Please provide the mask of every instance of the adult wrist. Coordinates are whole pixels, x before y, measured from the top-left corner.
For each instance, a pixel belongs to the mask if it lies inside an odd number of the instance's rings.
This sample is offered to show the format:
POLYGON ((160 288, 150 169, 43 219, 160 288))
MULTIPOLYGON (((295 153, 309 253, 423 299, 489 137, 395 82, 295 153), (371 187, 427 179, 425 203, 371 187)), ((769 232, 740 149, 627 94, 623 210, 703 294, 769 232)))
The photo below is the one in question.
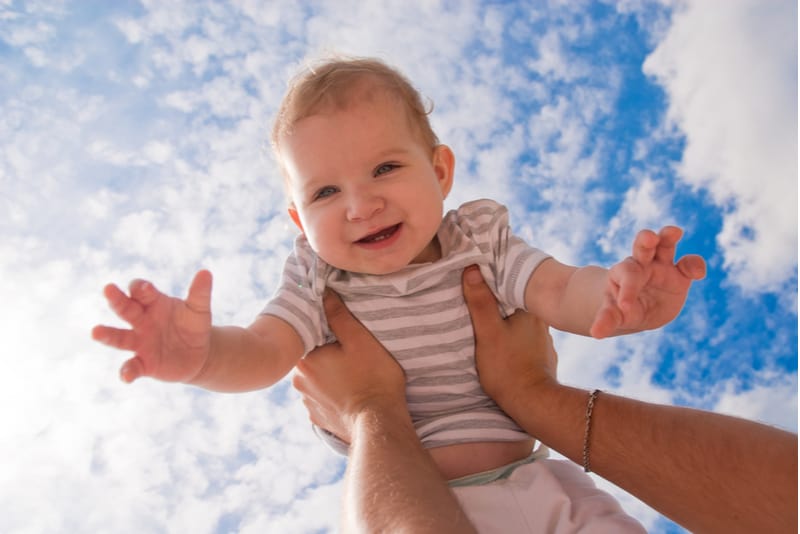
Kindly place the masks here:
POLYGON ((396 437, 403 434, 413 435, 416 439, 416 432, 404 398, 400 400, 383 396, 374 398, 363 404, 358 410, 354 411, 350 419, 350 435, 353 442, 357 441, 359 435, 382 436, 387 437, 391 435, 396 437))
POLYGON ((355 408, 351 410, 352 415, 351 419, 355 421, 363 417, 379 417, 385 420, 395 423, 407 423, 412 424, 405 397, 395 397, 388 395, 376 395, 361 400, 355 408))
POLYGON ((529 413, 531 408, 550 398, 564 387, 555 378, 549 377, 539 377, 534 379, 524 380, 519 381, 516 385, 503 389, 501 388, 493 398, 500 408, 516 419, 516 412, 529 413))

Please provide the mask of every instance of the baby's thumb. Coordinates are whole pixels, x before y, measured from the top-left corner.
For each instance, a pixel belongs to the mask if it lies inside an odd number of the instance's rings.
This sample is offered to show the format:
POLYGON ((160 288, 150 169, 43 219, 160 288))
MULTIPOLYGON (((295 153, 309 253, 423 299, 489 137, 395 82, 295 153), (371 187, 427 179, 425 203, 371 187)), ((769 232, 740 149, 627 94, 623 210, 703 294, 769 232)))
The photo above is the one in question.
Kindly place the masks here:
POLYGON ((190 286, 186 301, 187 305, 194 311, 199 312, 206 313, 210 311, 210 306, 212 286, 213 281, 211 272, 207 270, 201 270, 195 276, 190 286))

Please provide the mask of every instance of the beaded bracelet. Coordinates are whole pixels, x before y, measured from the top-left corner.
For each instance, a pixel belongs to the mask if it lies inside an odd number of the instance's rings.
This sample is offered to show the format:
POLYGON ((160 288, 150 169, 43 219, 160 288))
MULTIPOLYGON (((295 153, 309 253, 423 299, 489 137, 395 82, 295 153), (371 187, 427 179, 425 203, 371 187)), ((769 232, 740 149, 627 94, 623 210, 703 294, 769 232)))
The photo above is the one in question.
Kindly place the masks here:
POLYGON ((590 472, 589 463, 589 443, 594 405, 601 391, 602 390, 596 389, 590 394, 588 401, 585 416, 586 423, 585 428, 583 446, 583 468, 586 473, 590 472))

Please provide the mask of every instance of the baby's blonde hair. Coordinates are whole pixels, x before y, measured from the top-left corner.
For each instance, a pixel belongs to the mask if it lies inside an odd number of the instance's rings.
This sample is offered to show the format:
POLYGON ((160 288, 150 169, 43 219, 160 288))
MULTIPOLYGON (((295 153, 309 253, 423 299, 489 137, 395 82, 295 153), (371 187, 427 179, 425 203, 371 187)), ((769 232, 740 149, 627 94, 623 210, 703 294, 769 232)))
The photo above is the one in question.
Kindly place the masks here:
POLYGON ((271 144, 281 168, 280 142, 284 135, 291 135, 292 128, 300 120, 329 109, 340 110, 352 104, 355 96, 367 94, 377 89, 397 98, 404 107, 412 127, 416 129, 422 143, 432 149, 440 143, 427 118, 431 110, 426 107, 420 94, 402 74, 380 60, 371 58, 333 58, 324 60, 308 68, 293 79, 279 109, 271 134, 271 144), (356 91, 363 88, 369 89, 367 93, 356 91))

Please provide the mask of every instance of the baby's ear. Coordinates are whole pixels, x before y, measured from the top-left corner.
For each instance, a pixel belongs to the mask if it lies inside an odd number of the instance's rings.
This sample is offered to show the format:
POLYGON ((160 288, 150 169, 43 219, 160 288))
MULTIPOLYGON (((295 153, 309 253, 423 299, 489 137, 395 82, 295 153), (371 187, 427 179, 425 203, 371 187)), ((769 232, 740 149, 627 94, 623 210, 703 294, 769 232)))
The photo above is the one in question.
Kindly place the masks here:
POLYGON ((288 212, 290 217, 293 221, 300 231, 304 233, 304 231, 299 215, 297 211, 293 205, 288 207, 288 212))
POLYGON ((441 144, 435 147, 433 154, 433 164, 439 183, 442 193, 443 198, 447 196, 452 188, 454 173, 455 161, 455 157, 451 149, 446 145, 441 144))

